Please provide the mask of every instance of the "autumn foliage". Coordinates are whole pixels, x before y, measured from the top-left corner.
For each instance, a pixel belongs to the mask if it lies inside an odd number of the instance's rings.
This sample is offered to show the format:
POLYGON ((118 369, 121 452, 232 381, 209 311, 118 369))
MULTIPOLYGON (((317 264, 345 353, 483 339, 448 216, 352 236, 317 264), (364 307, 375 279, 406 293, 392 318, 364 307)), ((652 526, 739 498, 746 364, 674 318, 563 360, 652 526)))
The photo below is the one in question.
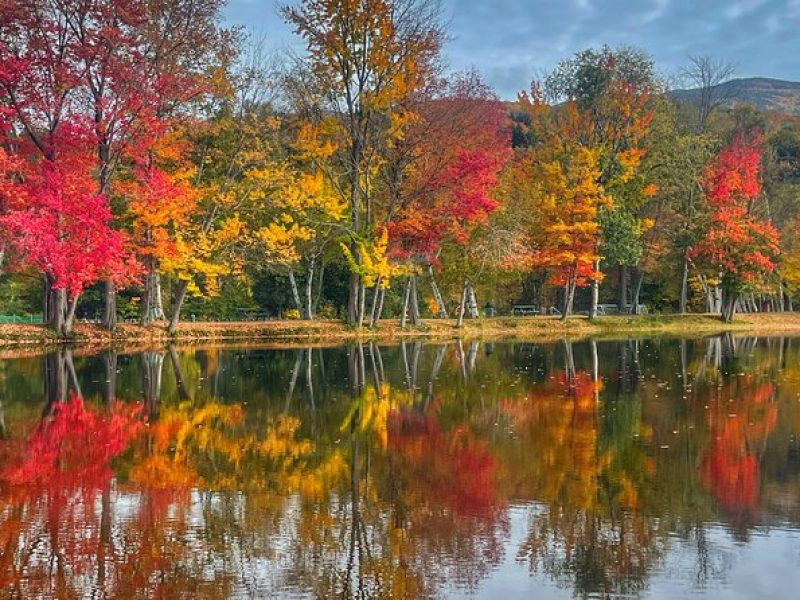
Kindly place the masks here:
POLYGON ((392 242, 391 255, 395 260, 411 260, 423 265, 438 264, 442 244, 448 241, 463 245, 467 243, 472 229, 486 225, 489 217, 501 204, 494 193, 500 172, 511 157, 507 119, 504 107, 477 76, 468 74, 456 80, 443 91, 443 96, 421 101, 416 108, 418 115, 410 124, 402 140, 396 141, 392 156, 407 170, 400 179, 390 211, 389 231, 392 242))
POLYGON ((703 482, 720 505, 734 518, 738 525, 749 525, 758 518, 761 483, 760 462, 756 448, 776 427, 778 412, 774 401, 776 390, 772 382, 759 382, 750 375, 720 387, 708 401, 712 409, 707 413, 712 440, 706 452, 701 469, 703 482))
POLYGON ((755 133, 749 136, 741 134, 708 165, 704 183, 710 210, 709 220, 700 243, 689 254, 718 270, 721 277, 720 284, 726 294, 723 305, 723 318, 730 321, 735 311, 737 298, 744 291, 754 288, 763 283, 768 275, 774 271, 779 251, 779 236, 771 222, 756 211, 756 203, 762 191, 760 176, 763 151, 761 134, 755 133))
POLYGON ((96 183, 84 175, 44 162, 39 173, 30 173, 23 188, 29 201, 18 209, 8 211, 0 220, 19 259, 41 271, 51 280, 52 288, 66 290, 70 299, 75 299, 88 286, 102 278, 109 278, 123 284, 131 280, 138 269, 128 248, 126 236, 111 226, 111 213, 106 196, 96 193, 96 183))
POLYGON ((597 306, 616 292, 618 309, 638 312, 640 292, 667 303, 671 285, 656 266, 661 259, 683 268, 679 305, 685 311, 692 286, 702 285, 708 299, 726 294, 723 316, 729 319, 743 295, 756 310, 755 294, 795 289, 793 245, 776 234, 798 220, 791 187, 796 184, 795 124, 720 108, 715 131, 695 132, 666 91, 650 56, 633 48, 604 46, 575 53, 512 102, 504 102, 477 71, 447 72, 441 56, 447 37, 438 2, 423 0, 305 0, 280 6, 278 12, 306 46, 294 67, 285 73, 238 29, 224 27, 223 0, 100 0, 82 3, 11 0, 0 9, 0 268, 27 289, 41 284, 44 294, 25 293, 24 312, 37 313, 62 337, 71 337, 75 319, 98 319, 107 330, 138 312, 142 326, 161 321, 174 336, 188 301, 196 318, 215 319, 254 314, 306 318, 337 314, 354 326, 377 325, 386 311, 418 326, 428 308, 439 317, 479 317, 482 304, 508 309, 519 303, 566 318, 577 309, 596 317, 597 306), (711 152, 732 138, 732 142, 700 173, 711 152), (611 266, 620 280, 600 287, 611 266), (333 273, 348 272, 346 295, 333 273))
POLYGON ((434 415, 419 415, 409 411, 397 411, 390 414, 388 422, 388 451, 402 459, 411 470, 410 476, 419 492, 432 506, 441 506, 453 511, 457 515, 491 515, 498 501, 496 497, 495 463, 485 442, 475 438, 464 425, 449 432, 443 431, 434 415))

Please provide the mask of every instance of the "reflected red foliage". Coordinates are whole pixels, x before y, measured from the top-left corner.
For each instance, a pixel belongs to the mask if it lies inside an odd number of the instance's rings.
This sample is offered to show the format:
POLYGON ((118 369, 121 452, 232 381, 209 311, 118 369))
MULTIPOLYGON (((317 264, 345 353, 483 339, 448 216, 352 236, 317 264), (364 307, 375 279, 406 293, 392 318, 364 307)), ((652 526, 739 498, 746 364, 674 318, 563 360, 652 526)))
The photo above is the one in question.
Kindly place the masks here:
POLYGON ((11 442, 12 446, 6 449, 8 457, 0 470, 0 480, 14 486, 42 486, 56 490, 81 488, 85 490, 104 488, 111 477, 110 461, 123 452, 143 426, 140 407, 118 404, 113 410, 106 412, 84 404, 83 399, 73 394, 67 402, 56 404, 50 415, 41 422, 27 439, 11 442))
POLYGON ((756 451, 758 441, 768 436, 775 426, 777 419, 777 407, 771 401, 775 392, 775 385, 770 382, 755 384, 749 378, 745 378, 736 385, 727 385, 717 392, 716 409, 709 416, 713 440, 701 467, 702 480, 720 505, 742 523, 752 522, 758 513, 760 481, 759 458, 756 451), (737 398, 736 404, 728 402, 729 398, 737 398))
POLYGON ((388 451, 402 457, 418 490, 431 503, 451 508, 456 515, 480 515, 490 513, 498 503, 495 475, 495 462, 489 451, 487 442, 476 438, 465 426, 459 426, 450 431, 443 431, 435 417, 413 412, 394 412, 388 418, 388 451))

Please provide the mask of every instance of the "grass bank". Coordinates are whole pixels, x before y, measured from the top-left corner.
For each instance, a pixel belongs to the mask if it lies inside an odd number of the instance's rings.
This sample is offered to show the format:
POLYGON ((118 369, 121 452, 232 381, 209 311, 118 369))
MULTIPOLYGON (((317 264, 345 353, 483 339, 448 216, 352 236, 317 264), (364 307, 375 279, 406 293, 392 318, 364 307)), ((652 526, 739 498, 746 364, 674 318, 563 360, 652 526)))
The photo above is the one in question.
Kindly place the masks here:
POLYGON ((372 340, 389 341, 412 338, 485 338, 489 339, 520 338, 531 340, 589 336, 616 337, 623 335, 690 335, 732 331, 763 335, 800 334, 800 313, 741 314, 733 323, 723 324, 718 317, 707 315, 657 315, 600 317, 592 321, 578 315, 563 322, 553 317, 498 317, 464 321, 462 329, 456 329, 454 320, 425 320, 421 326, 400 328, 396 319, 384 321, 376 328, 355 329, 337 321, 287 321, 183 323, 173 338, 168 336, 164 325, 158 324, 147 327, 123 323, 112 333, 92 324, 77 324, 73 338, 60 338, 42 325, 0 324, 0 346, 7 348, 56 345, 64 343, 104 347, 111 345, 127 346, 163 344, 172 341, 182 344, 215 341, 245 342, 252 343, 344 342, 350 340, 372 340))

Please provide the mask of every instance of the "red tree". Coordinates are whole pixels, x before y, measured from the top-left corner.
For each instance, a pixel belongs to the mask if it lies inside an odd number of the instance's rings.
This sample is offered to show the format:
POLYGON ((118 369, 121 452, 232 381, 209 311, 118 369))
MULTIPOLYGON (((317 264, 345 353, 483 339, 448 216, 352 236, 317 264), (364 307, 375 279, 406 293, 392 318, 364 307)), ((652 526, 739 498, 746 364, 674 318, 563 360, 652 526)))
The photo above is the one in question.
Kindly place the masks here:
POLYGON ((406 159, 409 167, 403 178, 401 190, 397 190, 393 199, 396 203, 390 212, 390 227, 391 253, 394 258, 436 265, 441 244, 448 238, 458 243, 465 243, 471 227, 484 222, 499 204, 490 194, 497 184, 497 175, 511 155, 510 136, 505 107, 476 75, 468 75, 457 79, 439 97, 421 102, 418 107, 419 118, 408 136, 408 146, 404 151, 412 156, 406 159))
MULTIPOLYGON (((49 323, 66 334, 74 307, 67 308, 67 289, 75 299, 78 290, 97 276, 106 279, 113 286, 116 276, 129 261, 99 266, 104 258, 111 262, 121 242, 113 233, 107 244, 87 246, 82 259, 61 261, 81 272, 55 282, 53 272, 61 269, 33 248, 29 240, 45 231, 50 238, 63 242, 72 223, 98 227, 98 233, 110 233, 111 215, 106 198, 112 173, 123 161, 145 161, 150 145, 190 103, 225 82, 220 69, 230 57, 231 35, 215 27, 222 1, 218 0, 99 0, 91 2, 41 2, 34 0, 9 0, 0 6, 0 95, 4 109, 0 111, 4 143, 20 157, 29 172, 26 212, 8 217, 8 223, 22 257, 42 270, 48 291, 45 312, 49 323), (82 202, 97 214, 77 215, 82 202)), ((107 324, 114 325, 115 306, 107 307, 107 324)))
MULTIPOLYGON (((474 227, 486 223, 490 214, 499 206, 492 194, 500 171, 511 156, 510 135, 505 107, 477 75, 468 72, 427 97, 417 100, 412 109, 416 116, 406 135, 394 145, 388 161, 390 202, 387 212, 390 243, 389 254, 393 260, 429 269, 440 316, 447 317, 447 311, 433 279, 433 269, 440 265, 440 253, 444 244, 451 243, 464 248, 474 227)), ((416 276, 412 274, 411 313, 413 322, 418 316, 416 285, 416 276)))
POLYGON ((70 335, 78 298, 84 288, 103 278, 125 281, 138 269, 126 247, 125 236, 110 226, 111 212, 106 197, 96 193, 96 186, 83 167, 74 170, 70 164, 59 164, 44 160, 39 166, 38 172, 31 174, 26 181, 25 190, 28 201, 25 205, 7 212, 0 220, 17 259, 27 265, 32 266, 45 275, 58 298, 67 300, 67 311, 55 322, 61 334, 70 335))
POLYGON ((720 285, 723 291, 722 319, 726 321, 732 320, 740 293, 757 286, 774 270, 779 248, 778 233, 770 221, 756 213, 757 200, 762 190, 760 178, 762 147, 762 135, 756 132, 749 136, 739 135, 707 167, 704 184, 706 195, 710 208, 710 218, 700 243, 689 253, 691 258, 697 258, 721 275, 720 285))

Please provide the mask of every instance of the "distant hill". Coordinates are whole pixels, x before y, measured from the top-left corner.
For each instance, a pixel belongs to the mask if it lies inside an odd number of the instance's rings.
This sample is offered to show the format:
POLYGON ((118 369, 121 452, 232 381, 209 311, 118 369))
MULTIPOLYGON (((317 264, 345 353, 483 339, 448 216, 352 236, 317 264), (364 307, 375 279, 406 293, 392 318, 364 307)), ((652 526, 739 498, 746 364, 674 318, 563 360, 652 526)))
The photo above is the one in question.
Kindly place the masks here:
MULTIPOLYGON (((795 82, 766 78, 743 78, 730 80, 715 87, 717 97, 724 98, 723 106, 730 108, 738 104, 747 103, 754 104, 758 109, 792 115, 800 116, 800 82, 795 82)), ((696 89, 678 89, 670 91, 668 95, 677 100, 692 101, 697 99, 700 92, 696 89)))

